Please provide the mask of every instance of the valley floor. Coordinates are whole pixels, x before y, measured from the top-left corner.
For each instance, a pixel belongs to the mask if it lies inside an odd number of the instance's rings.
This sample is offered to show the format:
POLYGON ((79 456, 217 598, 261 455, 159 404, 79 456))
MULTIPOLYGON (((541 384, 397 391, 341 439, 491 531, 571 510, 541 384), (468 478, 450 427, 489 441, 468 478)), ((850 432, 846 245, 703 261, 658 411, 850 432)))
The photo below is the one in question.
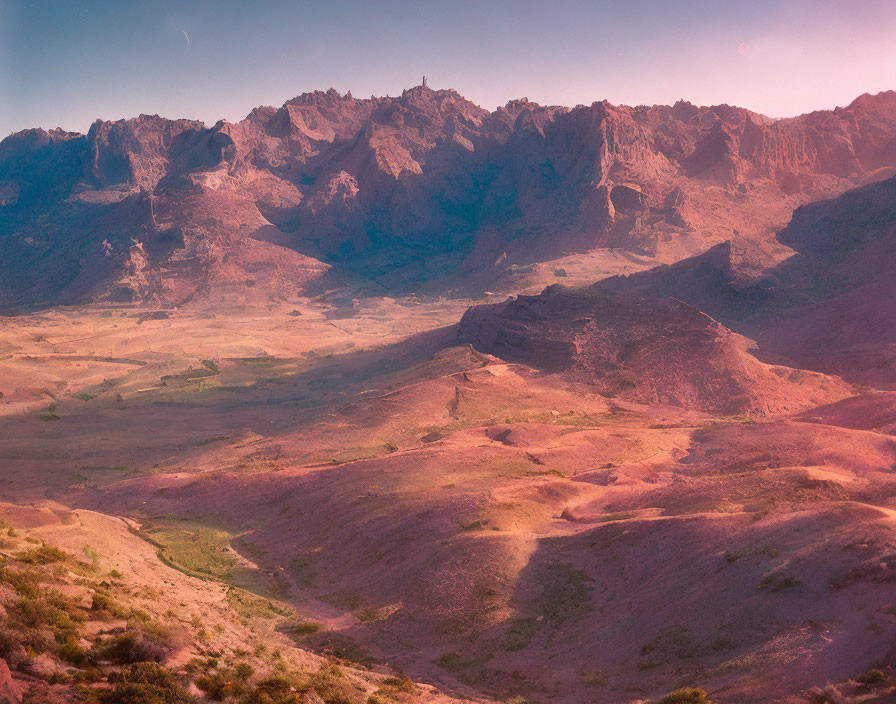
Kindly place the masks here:
POLYGON ((896 393, 871 392, 798 414, 728 416, 644 404, 520 364, 511 364, 457 343, 456 324, 471 301, 382 298, 336 304, 317 299, 259 306, 155 312, 125 307, 64 308, 0 320, 0 513, 5 522, 0 597, 9 631, 47 630, 45 641, 6 650, 12 676, 0 672, 0 687, 65 701, 102 691, 113 660, 102 644, 129 633, 142 642, 159 641, 159 657, 205 698, 215 677, 236 681, 239 663, 251 666, 246 692, 272 673, 292 676, 295 692, 320 694, 326 701, 406 701, 631 702, 657 698, 680 687, 699 686, 716 702, 883 702, 894 695, 896 547, 896 393), (22 604, 51 588, 65 596, 70 627, 22 620, 22 604))

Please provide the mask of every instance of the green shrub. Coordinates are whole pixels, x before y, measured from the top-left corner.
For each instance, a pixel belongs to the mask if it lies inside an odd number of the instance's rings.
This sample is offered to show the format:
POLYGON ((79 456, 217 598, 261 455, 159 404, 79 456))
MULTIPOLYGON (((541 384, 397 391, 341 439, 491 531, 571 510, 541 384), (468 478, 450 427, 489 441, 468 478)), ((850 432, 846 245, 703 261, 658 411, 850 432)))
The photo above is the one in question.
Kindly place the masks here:
POLYGON ((141 630, 134 629, 98 642, 93 649, 93 654, 96 659, 122 665, 149 662, 161 662, 167 650, 166 645, 157 638, 141 630))
POLYGON ((321 629, 321 625, 316 622, 310 621, 294 620, 279 626, 277 630, 292 636, 299 636, 317 633, 321 629))
POLYGON ((145 630, 157 629, 161 627, 149 623, 151 617, 146 613, 134 607, 127 607, 123 605, 106 592, 100 589, 93 594, 90 609, 98 619, 109 618, 114 618, 126 620, 130 622, 142 622, 145 630))
POLYGON ((6 657, 22 649, 34 654, 46 652, 52 648, 53 640, 49 637, 46 629, 40 628, 29 628, 20 623, 9 623, 7 627, 0 627, 0 657, 6 657))
POLYGON ((96 591, 92 596, 92 602, 89 610, 101 616, 109 616, 117 618, 127 618, 128 611, 112 597, 108 594, 102 591, 96 591))
POLYGON ((326 665, 310 677, 308 683, 310 687, 314 689, 326 704, 364 704, 366 698, 345 676, 341 669, 334 665, 326 665))
POLYGON ((384 612, 379 609, 370 607, 362 609, 357 615, 359 620, 365 623, 371 623, 382 620, 385 618, 384 612))
POLYGON ((251 678, 254 673, 252 666, 246 663, 238 663, 234 668, 237 677, 245 681, 251 678))
POLYGON ((206 673, 210 670, 218 669, 218 659, 213 657, 205 658, 206 659, 193 657, 184 667, 185 671, 189 673, 203 672, 206 673))
POLYGON ((706 697, 706 692, 702 689, 690 687, 686 687, 671 692, 662 698, 658 704, 713 704, 706 697))
POLYGON ((18 553, 15 557, 19 562, 27 564, 42 565, 50 564, 55 562, 66 561, 72 559, 71 555, 53 546, 44 544, 38 547, 18 553))
POLYGON ((107 679, 113 687, 99 697, 102 704, 192 704, 196 701, 170 671, 156 663, 142 662, 125 666, 118 672, 112 672, 107 679))
MULTIPOLYGON (((223 701, 229 697, 238 697, 246 691, 246 682, 254 673, 254 669, 246 663, 241 663, 232 668, 228 668, 212 673, 207 672, 195 680, 196 686, 200 689, 211 699, 217 701, 223 701)), ((194 670, 198 668, 215 669, 218 664, 217 659, 211 658, 203 662, 195 660, 190 662, 195 665, 194 670)))
POLYGON ((84 621, 84 615, 74 600, 54 590, 47 590, 44 595, 36 598, 24 598, 13 604, 10 610, 11 621, 27 628, 33 629, 50 628, 59 642, 63 642, 70 634, 76 633, 78 624, 84 621))
POLYGON ((40 575, 37 571, 30 569, 12 570, 4 566, 0 572, 0 581, 4 582, 14 589, 20 597, 35 598, 39 596, 40 592, 39 583, 40 579, 40 575))
POLYGON ((856 678, 857 682, 864 685, 871 686, 881 684, 886 681, 886 676, 882 670, 876 668, 872 668, 863 673, 856 678))
POLYGON ((389 689, 407 693, 413 693, 418 690, 415 682, 406 676, 400 677, 391 677, 387 678, 382 681, 382 686, 389 689))
POLYGON ((217 701, 223 701, 228 697, 236 697, 242 695, 245 689, 245 679, 238 677, 235 671, 231 669, 226 669, 216 673, 201 676, 195 680, 196 686, 206 694, 211 699, 217 701))
POLYGON ((253 690, 243 698, 242 704, 301 704, 301 696, 288 679, 282 677, 274 676, 265 679, 256 684, 253 690))
POLYGON ((60 659, 81 668, 86 667, 89 663, 88 655, 85 649, 80 645, 79 640, 74 634, 70 634, 65 640, 57 649, 56 652, 60 659))

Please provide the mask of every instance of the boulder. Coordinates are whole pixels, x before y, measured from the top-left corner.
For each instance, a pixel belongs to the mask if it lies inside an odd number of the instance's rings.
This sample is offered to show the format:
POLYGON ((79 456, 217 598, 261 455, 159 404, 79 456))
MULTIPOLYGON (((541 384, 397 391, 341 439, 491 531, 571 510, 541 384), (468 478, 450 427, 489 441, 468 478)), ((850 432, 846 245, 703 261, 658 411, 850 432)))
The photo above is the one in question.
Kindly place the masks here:
POLYGON ((0 702, 4 702, 10 704, 17 704, 22 701, 24 690, 21 684, 14 679, 5 660, 0 659, 0 702))

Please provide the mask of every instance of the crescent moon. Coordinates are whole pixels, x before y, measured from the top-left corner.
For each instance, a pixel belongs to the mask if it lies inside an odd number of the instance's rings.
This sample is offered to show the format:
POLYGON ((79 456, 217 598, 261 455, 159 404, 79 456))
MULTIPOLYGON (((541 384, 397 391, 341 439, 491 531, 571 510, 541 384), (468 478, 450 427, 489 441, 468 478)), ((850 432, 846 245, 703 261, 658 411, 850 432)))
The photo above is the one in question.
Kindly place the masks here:
POLYGON ((187 43, 186 48, 189 49, 190 45, 190 40, 189 36, 184 29, 182 32, 185 38, 187 43))

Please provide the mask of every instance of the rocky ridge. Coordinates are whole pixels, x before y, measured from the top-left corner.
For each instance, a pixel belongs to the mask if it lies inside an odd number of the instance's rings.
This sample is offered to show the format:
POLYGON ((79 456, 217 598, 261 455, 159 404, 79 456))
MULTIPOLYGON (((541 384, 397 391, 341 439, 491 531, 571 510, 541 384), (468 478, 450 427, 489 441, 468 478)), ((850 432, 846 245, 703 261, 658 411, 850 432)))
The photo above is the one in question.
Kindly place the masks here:
POLYGON ((396 97, 358 99, 332 91, 303 94, 278 108, 258 107, 239 123, 205 124, 143 115, 134 119, 94 123, 86 135, 37 129, 11 135, 0 143, 0 251, 4 284, 0 297, 4 307, 103 300, 133 300, 172 305, 212 294, 288 296, 301 292, 335 266, 339 272, 393 289, 412 290, 426 286, 487 286, 512 266, 610 246, 672 262, 734 237, 775 249, 770 236, 798 205, 889 174, 896 165, 896 99, 892 93, 861 97, 848 106, 778 121, 732 106, 613 106, 605 101, 573 108, 539 106, 523 98, 489 113, 454 92, 417 86, 396 97))

